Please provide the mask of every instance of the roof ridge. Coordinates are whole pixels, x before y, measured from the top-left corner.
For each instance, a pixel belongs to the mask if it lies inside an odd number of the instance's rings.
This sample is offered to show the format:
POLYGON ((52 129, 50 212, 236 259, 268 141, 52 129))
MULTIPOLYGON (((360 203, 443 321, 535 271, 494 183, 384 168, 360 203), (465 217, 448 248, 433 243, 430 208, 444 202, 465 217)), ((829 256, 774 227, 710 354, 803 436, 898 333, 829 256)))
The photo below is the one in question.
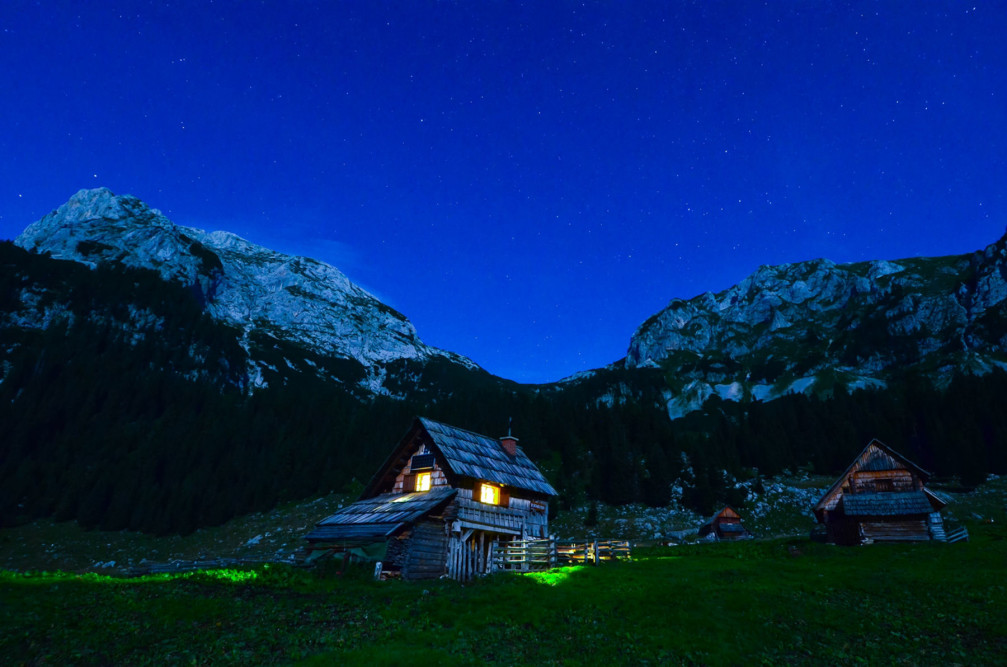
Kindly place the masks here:
POLYGON ((486 435, 465 428, 442 422, 425 417, 419 417, 417 418, 423 422, 430 423, 446 427, 457 431, 461 431, 489 440, 499 442, 500 438, 486 435))

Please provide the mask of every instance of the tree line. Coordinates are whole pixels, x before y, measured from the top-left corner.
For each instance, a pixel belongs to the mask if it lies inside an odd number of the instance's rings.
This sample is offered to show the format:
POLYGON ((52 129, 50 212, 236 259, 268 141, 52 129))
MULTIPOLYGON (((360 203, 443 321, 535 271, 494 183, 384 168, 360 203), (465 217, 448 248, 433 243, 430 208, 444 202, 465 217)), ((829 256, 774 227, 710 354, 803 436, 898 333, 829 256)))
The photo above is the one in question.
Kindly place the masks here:
POLYGON ((659 369, 608 369, 580 382, 541 387, 523 386, 441 360, 393 362, 385 385, 400 398, 373 397, 354 385, 364 372, 354 361, 320 359, 293 344, 256 336, 249 349, 255 358, 294 361, 267 374, 267 388, 249 390, 249 352, 239 344, 237 332, 207 316, 195 291, 161 280, 155 273, 118 266, 94 269, 29 253, 5 242, 0 247, 0 429, 0 522, 6 525, 45 516, 109 530, 129 529, 160 533, 185 533, 287 501, 362 487, 419 414, 489 435, 503 435, 510 418, 525 450, 559 491, 559 508, 586 502, 668 504, 676 482, 687 505, 707 515, 722 502, 744 502, 723 473, 740 478, 798 468, 836 475, 871 438, 877 437, 931 471, 972 485, 1007 468, 1007 417, 998 400, 1007 388, 1007 372, 956 378, 943 392, 913 378, 883 391, 837 392, 829 401, 798 395, 746 406, 711 398, 701 411, 671 422, 663 407, 664 375, 659 369), (19 326, 28 307, 53 314, 44 329, 19 326), (345 379, 341 382, 319 377, 318 367, 345 379))

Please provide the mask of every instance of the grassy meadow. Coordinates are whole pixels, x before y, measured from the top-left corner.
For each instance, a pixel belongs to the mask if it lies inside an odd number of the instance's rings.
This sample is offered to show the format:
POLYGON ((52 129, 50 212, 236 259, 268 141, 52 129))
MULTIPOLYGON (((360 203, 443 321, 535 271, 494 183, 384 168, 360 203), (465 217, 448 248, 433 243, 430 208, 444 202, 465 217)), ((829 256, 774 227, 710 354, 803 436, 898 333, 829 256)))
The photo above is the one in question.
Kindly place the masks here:
POLYGON ((1007 525, 977 521, 969 525, 972 541, 950 545, 928 543, 842 548, 795 538, 638 549, 632 561, 525 575, 493 575, 465 585, 447 580, 425 582, 373 581, 364 565, 340 573, 338 562, 308 571, 282 565, 125 579, 96 574, 0 571, 0 654, 3 664, 144 664, 465 665, 485 663, 542 665, 651 664, 1003 664, 1007 656, 1007 525))

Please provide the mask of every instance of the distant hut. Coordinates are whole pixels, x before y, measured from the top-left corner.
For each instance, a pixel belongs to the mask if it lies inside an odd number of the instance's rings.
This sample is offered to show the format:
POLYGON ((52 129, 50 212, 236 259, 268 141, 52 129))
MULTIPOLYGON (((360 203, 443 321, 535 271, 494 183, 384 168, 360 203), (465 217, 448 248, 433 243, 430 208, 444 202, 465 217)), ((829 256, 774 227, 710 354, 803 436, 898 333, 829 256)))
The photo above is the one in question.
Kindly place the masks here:
POLYGON ((753 537, 751 533, 746 529, 742 523, 740 515, 732 508, 727 505, 700 527, 698 534, 699 538, 704 538, 722 540, 739 540, 753 537))
POLYGON ((926 541, 932 539, 944 540, 943 522, 939 512, 947 502, 925 487, 930 474, 878 440, 872 440, 815 506, 814 511, 817 520, 826 527, 827 541, 846 545, 870 543, 877 541, 926 541))
POLYGON ((463 580, 488 571, 492 541, 548 537, 548 500, 557 493, 520 448, 515 437, 492 438, 423 418, 418 417, 356 502, 318 523, 307 536, 309 556, 336 551, 361 553, 381 562, 384 570, 397 572, 405 579, 437 578, 444 575, 463 580))

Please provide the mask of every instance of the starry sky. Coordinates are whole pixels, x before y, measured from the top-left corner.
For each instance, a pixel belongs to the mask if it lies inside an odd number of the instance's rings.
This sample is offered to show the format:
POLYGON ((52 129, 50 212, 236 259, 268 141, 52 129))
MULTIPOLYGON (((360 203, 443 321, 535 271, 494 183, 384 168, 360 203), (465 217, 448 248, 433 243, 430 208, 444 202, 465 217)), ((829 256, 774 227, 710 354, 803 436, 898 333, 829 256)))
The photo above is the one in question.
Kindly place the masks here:
POLYGON ((424 342, 466 355, 493 373, 522 382, 549 382, 623 358, 634 329, 671 300, 728 288, 760 266, 825 257, 838 262, 971 252, 997 240, 1007 228, 1007 2, 770 2, 410 0, 102 2, 3 0, 0 4, 0 121, 0 238, 12 238, 81 188, 101 186, 139 197, 180 225, 231 231, 273 249, 325 260, 411 319, 424 342))

